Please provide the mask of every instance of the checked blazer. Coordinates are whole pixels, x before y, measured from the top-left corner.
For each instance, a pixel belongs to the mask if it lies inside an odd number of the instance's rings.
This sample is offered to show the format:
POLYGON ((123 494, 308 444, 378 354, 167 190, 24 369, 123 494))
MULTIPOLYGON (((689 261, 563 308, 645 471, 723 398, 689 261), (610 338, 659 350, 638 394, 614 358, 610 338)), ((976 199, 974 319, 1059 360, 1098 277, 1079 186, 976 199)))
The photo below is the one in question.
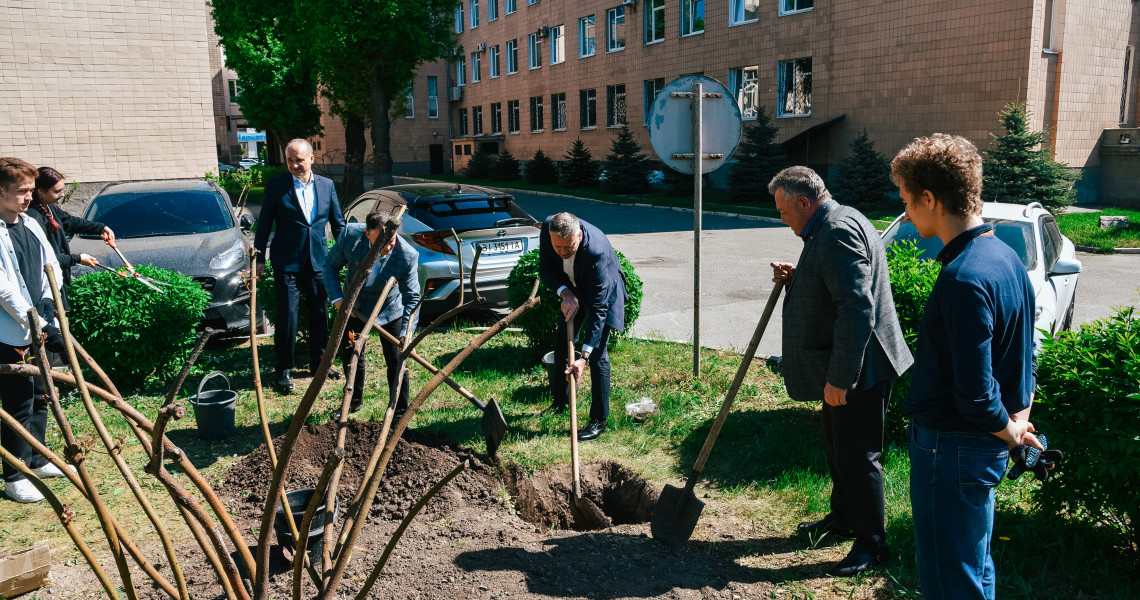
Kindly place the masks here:
MULTIPOLYGON (((397 243, 387 256, 380 255, 357 299, 355 308, 365 315, 370 314, 389 278, 395 277, 398 283, 389 291, 386 304, 378 315, 376 321, 381 326, 403 318, 407 331, 409 321, 421 298, 418 274, 418 252, 397 235, 397 243)), ((327 255, 322 275, 330 300, 340 299, 344 296, 339 273, 347 266, 345 284, 351 282, 372 247, 366 235, 366 225, 357 223, 349 223, 327 255)), ((411 323, 410 327, 414 331, 417 323, 411 323)))
POLYGON ((783 358, 781 366, 789 396, 798 401, 821 401, 826 383, 848 390, 864 390, 881 381, 901 374, 914 363, 896 316, 885 252, 880 236, 866 217, 856 210, 832 201, 807 237, 783 303, 783 358))

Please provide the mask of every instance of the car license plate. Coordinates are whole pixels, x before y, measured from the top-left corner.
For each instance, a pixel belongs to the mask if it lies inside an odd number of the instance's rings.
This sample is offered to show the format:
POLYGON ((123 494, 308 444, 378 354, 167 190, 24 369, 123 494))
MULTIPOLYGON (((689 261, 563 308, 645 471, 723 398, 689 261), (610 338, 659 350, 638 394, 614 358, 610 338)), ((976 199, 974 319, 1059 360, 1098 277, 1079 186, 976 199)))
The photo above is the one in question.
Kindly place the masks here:
POLYGON ((510 240, 486 242, 478 243, 482 250, 482 254, 495 254, 517 252, 521 252, 523 248, 523 241, 517 240, 510 240))

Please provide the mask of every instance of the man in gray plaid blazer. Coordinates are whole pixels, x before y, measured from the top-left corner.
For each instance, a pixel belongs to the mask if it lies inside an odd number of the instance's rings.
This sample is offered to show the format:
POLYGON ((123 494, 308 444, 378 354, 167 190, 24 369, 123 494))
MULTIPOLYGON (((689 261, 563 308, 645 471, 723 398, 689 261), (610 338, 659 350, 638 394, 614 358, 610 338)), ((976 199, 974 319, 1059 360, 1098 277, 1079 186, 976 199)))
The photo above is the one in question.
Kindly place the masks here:
POLYGON ((805 243, 797 264, 773 263, 774 279, 787 285, 783 308, 783 374, 788 393, 795 401, 824 402, 822 416, 824 445, 833 486, 829 514, 820 521, 800 524, 800 531, 817 537, 825 533, 854 535, 855 542, 849 555, 830 571, 837 576, 853 576, 887 559, 881 459, 883 427, 893 381, 914 363, 895 314, 884 247, 876 230, 861 212, 833 201, 821 178, 808 167, 791 167, 778 173, 769 185, 783 220, 805 243))

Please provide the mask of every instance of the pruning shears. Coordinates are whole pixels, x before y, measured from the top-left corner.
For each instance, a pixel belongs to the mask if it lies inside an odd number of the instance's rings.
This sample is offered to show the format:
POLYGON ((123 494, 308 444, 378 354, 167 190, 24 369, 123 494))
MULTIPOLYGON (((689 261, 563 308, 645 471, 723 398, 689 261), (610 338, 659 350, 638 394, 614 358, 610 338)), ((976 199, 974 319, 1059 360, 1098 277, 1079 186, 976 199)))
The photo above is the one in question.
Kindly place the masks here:
POLYGON ((164 294, 166 291, 158 286, 168 286, 171 284, 144 275, 136 271, 132 264, 128 261, 118 248, 116 243, 112 241, 107 241, 108 245, 113 249, 126 266, 126 271, 119 270, 100 264, 95 265, 101 268, 117 274, 123 277, 135 279, 154 290, 164 294))

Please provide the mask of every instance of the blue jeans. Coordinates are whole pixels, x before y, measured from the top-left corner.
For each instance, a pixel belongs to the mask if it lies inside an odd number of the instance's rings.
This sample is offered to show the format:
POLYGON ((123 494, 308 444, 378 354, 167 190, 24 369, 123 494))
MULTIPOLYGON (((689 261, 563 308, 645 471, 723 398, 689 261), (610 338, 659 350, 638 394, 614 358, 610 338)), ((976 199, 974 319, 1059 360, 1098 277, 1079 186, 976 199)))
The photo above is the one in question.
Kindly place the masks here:
POLYGON ((956 599, 978 599, 993 600, 995 596, 995 573, 991 553, 994 506, 994 490, 1004 474, 1009 454, 1005 442, 990 434, 937 431, 912 422, 908 430, 911 467, 910 486, 917 563, 921 589, 926 600, 956 599))

